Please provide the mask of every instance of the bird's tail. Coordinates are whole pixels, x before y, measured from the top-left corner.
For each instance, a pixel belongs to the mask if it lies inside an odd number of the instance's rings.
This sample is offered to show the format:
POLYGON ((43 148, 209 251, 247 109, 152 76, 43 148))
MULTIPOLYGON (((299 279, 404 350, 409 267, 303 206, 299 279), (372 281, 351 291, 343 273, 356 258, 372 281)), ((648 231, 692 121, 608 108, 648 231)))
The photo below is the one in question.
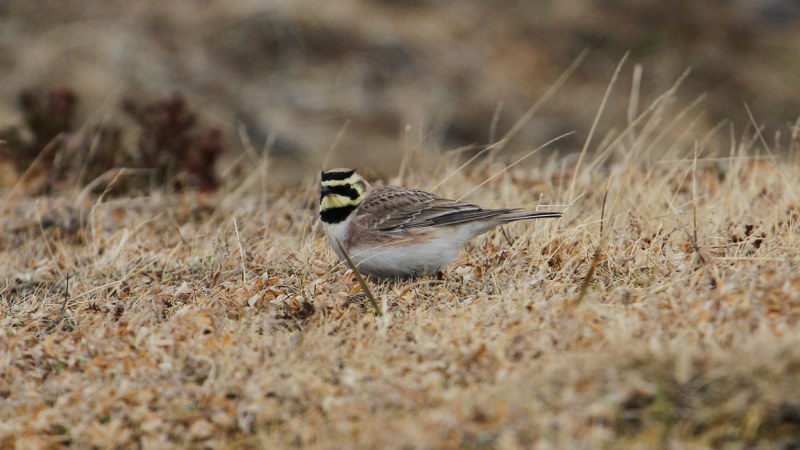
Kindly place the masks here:
POLYGON ((533 219, 546 218, 559 218, 563 216, 563 213, 559 212, 552 211, 544 212, 537 212, 523 211, 521 212, 517 212, 502 216, 498 219, 502 223, 507 223, 516 221, 521 220, 533 219))

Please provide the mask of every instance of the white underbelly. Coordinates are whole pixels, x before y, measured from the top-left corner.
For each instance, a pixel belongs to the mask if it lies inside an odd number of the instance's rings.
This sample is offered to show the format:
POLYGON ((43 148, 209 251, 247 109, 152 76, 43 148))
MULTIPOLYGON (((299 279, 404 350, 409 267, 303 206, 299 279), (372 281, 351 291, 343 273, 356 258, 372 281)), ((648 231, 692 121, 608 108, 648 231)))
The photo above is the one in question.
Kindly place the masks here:
MULTIPOLYGON (((406 277, 417 275, 434 275, 438 270, 443 270, 456 259, 460 250, 467 241, 485 228, 485 224, 469 224, 460 226, 437 229, 426 235, 422 242, 412 244, 398 236, 396 245, 381 245, 372 244, 354 245, 347 250, 349 255, 362 274, 383 278, 406 277)), ((336 224, 323 224, 325 232, 328 237, 335 252, 340 260, 344 261, 344 257, 339 248, 338 242, 347 243, 347 233, 351 218, 347 220, 336 224)))
POLYGON ((357 246, 350 249, 349 254, 361 273, 379 277, 404 277, 416 275, 431 275, 443 269, 457 258, 461 246, 443 241, 433 241, 424 243, 410 245, 377 247, 357 246))

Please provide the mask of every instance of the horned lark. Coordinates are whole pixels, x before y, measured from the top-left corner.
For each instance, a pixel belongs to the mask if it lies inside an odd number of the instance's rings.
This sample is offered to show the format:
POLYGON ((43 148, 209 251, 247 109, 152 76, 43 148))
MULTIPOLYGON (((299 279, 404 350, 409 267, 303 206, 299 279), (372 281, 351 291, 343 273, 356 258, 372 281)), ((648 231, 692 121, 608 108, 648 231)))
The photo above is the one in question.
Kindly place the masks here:
POLYGON ((518 209, 485 209, 477 205, 441 198, 425 191, 397 186, 373 187, 352 169, 340 168, 322 172, 321 181, 320 216, 324 230, 340 260, 345 260, 342 245, 361 273, 381 278, 403 277, 434 274, 455 260, 459 251, 470 239, 499 225, 520 220, 542 218, 557 218, 563 215, 559 212, 531 212, 518 209))

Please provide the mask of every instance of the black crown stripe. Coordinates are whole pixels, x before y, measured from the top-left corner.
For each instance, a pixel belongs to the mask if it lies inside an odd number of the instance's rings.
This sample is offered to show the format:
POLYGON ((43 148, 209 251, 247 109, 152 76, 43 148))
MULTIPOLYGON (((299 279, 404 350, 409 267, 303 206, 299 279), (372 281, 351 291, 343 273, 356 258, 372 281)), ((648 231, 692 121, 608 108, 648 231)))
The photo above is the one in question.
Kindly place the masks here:
POLYGON ((327 181, 344 180, 348 178, 354 174, 356 170, 352 170, 348 171, 330 171, 321 173, 321 181, 327 181))

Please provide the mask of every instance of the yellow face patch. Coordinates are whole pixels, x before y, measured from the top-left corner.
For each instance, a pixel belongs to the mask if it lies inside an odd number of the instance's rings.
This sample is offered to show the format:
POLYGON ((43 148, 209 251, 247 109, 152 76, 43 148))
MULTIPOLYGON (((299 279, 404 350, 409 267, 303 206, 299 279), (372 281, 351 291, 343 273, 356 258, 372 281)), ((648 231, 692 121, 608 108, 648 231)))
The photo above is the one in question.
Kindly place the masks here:
POLYGON ((324 196, 319 207, 323 210, 340 207, 347 206, 357 206, 363 199, 363 194, 356 199, 352 199, 346 196, 334 194, 331 194, 324 196))
POLYGON ((358 193, 358 197, 355 198, 337 193, 329 193, 323 196, 320 203, 320 209, 324 211, 329 209, 350 206, 358 206, 365 197, 365 185, 363 179, 356 173, 343 180, 333 180, 321 181, 322 188, 335 188, 344 186, 348 186, 358 193))

